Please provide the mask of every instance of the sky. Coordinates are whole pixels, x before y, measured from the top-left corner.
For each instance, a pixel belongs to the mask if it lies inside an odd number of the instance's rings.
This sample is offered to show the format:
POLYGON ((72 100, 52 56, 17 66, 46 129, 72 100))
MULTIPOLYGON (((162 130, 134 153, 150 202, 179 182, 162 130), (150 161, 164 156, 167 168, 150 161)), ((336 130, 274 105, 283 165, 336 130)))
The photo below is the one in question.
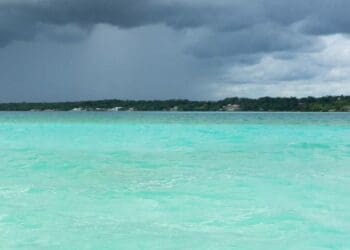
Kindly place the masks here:
POLYGON ((0 0, 0 102, 93 100, 102 99, 174 99, 214 100, 234 96, 244 97, 279 96, 316 96, 350 94, 350 0, 342 0, 170 0, 0 0))

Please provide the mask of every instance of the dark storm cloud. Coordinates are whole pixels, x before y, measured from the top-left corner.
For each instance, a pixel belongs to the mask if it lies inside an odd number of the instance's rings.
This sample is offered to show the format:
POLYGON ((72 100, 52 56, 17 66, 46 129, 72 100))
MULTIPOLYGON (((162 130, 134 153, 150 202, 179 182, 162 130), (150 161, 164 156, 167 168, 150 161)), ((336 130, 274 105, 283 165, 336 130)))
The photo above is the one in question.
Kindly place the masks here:
MULTIPOLYGON (((348 54, 344 53, 348 45, 346 36, 338 35, 350 33, 350 0, 147 0, 0 0, 0 100, 61 100, 115 98, 145 99, 156 98, 209 98, 215 96, 235 95, 241 87, 243 95, 255 88, 245 88, 244 83, 269 86, 280 84, 274 93, 293 93, 286 83, 309 81, 322 82, 340 79, 343 83, 348 81, 348 54), (284 92, 281 86, 287 87, 288 91, 284 92), (320 35, 334 35, 326 37, 320 35)), ((300 91, 308 87, 303 85, 300 91)), ((260 95, 257 91, 252 96, 260 95)))
MULTIPOLYGON (((104 23, 108 23, 119 27, 126 28, 141 26, 153 23, 161 22, 167 19, 168 8, 156 5, 149 1, 121 0, 117 1, 99 0, 100 1, 90 0, 76 0, 72 1, 60 0, 26 1, 11 1, 0 2, 0 42, 5 45, 13 40, 22 39, 27 39, 39 32, 43 24, 54 25, 62 25, 73 24, 87 29, 95 24, 104 23)), ((169 9, 172 12, 176 12, 178 8, 174 7, 169 9)))
POLYGON ((274 21, 287 25, 295 23, 299 23, 302 31, 309 34, 322 34, 345 33, 350 33, 350 18, 349 13, 350 5, 350 1, 346 0, 307 0, 309 1, 301 0, 287 1, 271 0, 265 0, 265 9, 267 18, 274 21))
POLYGON ((314 45, 312 38, 303 34, 299 34, 289 29, 282 28, 281 26, 269 23, 267 24, 261 24, 253 26, 248 29, 244 29, 228 32, 214 32, 207 36, 198 43, 194 45, 191 49, 196 56, 203 57, 226 56, 233 56, 252 54, 256 54, 261 52, 268 53, 268 52, 296 50, 300 48, 306 48, 311 45, 314 45))
POLYGON ((193 5, 182 3, 175 1, 135 0, 101 0, 97 1, 93 0, 45 0, 33 1, 8 0, 0 2, 0 8, 3 20, 8 20, 16 22, 41 23, 47 23, 60 25, 70 23, 74 23, 82 25, 91 25, 99 23, 107 23, 126 28, 141 26, 154 23, 164 23, 175 28, 181 28, 201 26, 216 26, 225 28, 236 28, 251 24, 254 19, 260 19, 259 15, 254 15, 257 11, 257 9, 238 4, 232 5, 229 9, 225 6, 219 6, 206 3, 193 5))
MULTIPOLYGON (((0 44, 3 46, 15 40, 25 40, 33 38, 39 32, 45 32, 45 25, 54 25, 58 26, 72 24, 87 30, 97 23, 107 23, 123 28, 130 28, 153 24, 162 23, 177 29, 201 27, 208 29, 215 33, 209 40, 217 38, 219 48, 210 48, 210 41, 206 41, 199 46, 209 45, 208 55, 215 54, 215 50, 220 55, 236 53, 244 53, 267 52, 277 50, 287 50, 302 46, 311 41, 305 38, 305 34, 334 33, 350 32, 350 18, 348 14, 350 7, 350 2, 346 0, 312 0, 306 1, 296 0, 292 1, 268 0, 242 1, 194 1, 126 0, 32 0, 2 0, 0 4, 0 44), (304 34, 302 35, 290 29, 291 25, 300 23, 297 29, 304 34)), ((196 53, 204 56, 205 52, 196 52, 196 53)))
POLYGON ((5 45, 14 40, 29 39, 36 35, 39 32, 43 32, 42 25, 62 25, 73 24, 84 29, 90 29, 94 24, 107 23, 123 28, 130 28, 153 24, 162 23, 174 28, 179 29, 199 27, 206 27, 216 30, 229 30, 240 29, 262 21, 262 16, 255 14, 261 10, 260 4, 253 7, 238 4, 230 5, 230 7, 213 5, 207 3, 191 5, 174 1, 170 2, 146 0, 118 0, 114 1, 110 0, 48 0, 30 1, 11 0, 0 2, 0 44, 5 45))

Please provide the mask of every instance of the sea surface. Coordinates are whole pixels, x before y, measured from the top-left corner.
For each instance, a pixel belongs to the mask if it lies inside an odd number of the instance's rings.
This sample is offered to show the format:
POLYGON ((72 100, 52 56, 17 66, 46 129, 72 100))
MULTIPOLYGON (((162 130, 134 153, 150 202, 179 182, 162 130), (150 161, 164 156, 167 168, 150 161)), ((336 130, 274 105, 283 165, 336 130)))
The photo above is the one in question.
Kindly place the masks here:
POLYGON ((350 249, 350 113, 203 113, 127 112, 94 113, 82 112, 11 112, 0 114, 0 249, 175 249, 250 249, 277 250, 350 249))

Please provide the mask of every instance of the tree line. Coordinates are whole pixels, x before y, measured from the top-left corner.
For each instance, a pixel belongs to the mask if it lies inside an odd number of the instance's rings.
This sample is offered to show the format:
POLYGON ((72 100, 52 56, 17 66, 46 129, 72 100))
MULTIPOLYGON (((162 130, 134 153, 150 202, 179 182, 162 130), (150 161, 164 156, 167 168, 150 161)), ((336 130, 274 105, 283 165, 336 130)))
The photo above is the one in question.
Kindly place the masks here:
POLYGON ((108 100, 90 101, 68 102, 29 103, 25 102, 17 103, 0 103, 0 111, 68 111, 72 110, 97 111, 106 111, 110 110, 127 111, 232 111, 232 105, 234 105, 234 111, 294 111, 317 112, 326 112, 337 111, 339 112, 350 111, 350 96, 327 96, 323 97, 307 97, 303 98, 289 97, 264 97, 255 99, 234 97, 216 101, 196 101, 176 99, 172 100, 108 100))

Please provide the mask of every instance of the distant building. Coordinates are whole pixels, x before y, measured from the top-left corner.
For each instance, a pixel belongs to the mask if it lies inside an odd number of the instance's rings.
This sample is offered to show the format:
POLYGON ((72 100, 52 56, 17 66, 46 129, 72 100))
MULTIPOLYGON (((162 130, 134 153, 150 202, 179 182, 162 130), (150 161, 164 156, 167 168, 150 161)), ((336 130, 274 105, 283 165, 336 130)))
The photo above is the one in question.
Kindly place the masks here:
POLYGON ((107 110, 109 111, 116 112, 121 110, 123 108, 121 107, 115 107, 107 110))
POLYGON ((350 112, 350 105, 346 105, 344 108, 344 111, 349 112, 350 112))
POLYGON ((95 111, 106 111, 106 109, 102 108, 95 108, 95 111))
POLYGON ((170 111, 178 111, 178 106, 175 106, 171 108, 170 111))
POLYGON ((225 106, 224 105, 223 110, 226 111, 232 112, 235 111, 239 111, 240 109, 240 105, 236 104, 229 104, 225 106))
POLYGON ((84 110, 80 107, 76 108, 73 108, 71 111, 77 112, 82 111, 84 110))

